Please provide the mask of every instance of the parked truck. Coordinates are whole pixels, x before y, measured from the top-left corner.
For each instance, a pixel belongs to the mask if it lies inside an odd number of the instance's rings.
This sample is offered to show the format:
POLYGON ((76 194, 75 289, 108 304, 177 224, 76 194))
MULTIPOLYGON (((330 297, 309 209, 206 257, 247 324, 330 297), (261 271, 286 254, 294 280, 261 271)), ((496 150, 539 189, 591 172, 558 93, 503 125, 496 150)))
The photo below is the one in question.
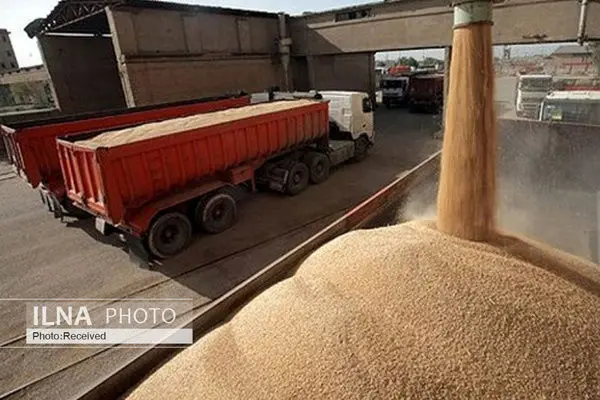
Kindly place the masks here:
POLYGON ((386 76, 381 79, 380 85, 382 92, 382 103, 388 108, 400 105, 405 105, 408 99, 409 85, 409 77, 405 76, 386 76))
POLYGON ((191 241, 194 228, 213 234, 226 230, 235 223, 237 215, 236 193, 240 188, 254 191, 260 186, 292 195, 302 192, 310 183, 319 184, 328 178, 331 166, 352 159, 362 160, 373 141, 372 108, 362 108, 369 103, 368 94, 362 94, 360 113, 372 124, 343 140, 330 139, 329 101, 311 99, 276 101, 139 126, 125 130, 61 138, 57 141, 60 161, 68 196, 76 206, 96 216, 96 228, 105 235, 117 229, 124 234, 132 256, 147 262, 154 258, 167 258, 183 250, 191 241))
POLYGON ((431 112, 436 113, 440 112, 443 106, 444 92, 444 74, 419 74, 410 77, 409 106, 411 112, 431 112))
POLYGON ((547 93, 552 90, 553 82, 553 77, 550 75, 519 75, 517 79, 517 85, 515 93, 515 101, 516 115, 521 118, 537 119, 540 111, 540 107, 543 100, 547 93))
MULTIPOLYGON (((367 131, 370 138, 369 142, 373 143, 375 133, 374 129, 373 110, 373 105, 366 93, 353 91, 317 91, 313 90, 308 92, 288 92, 274 91, 252 94, 250 102, 254 104, 274 100, 287 100, 307 98, 325 100, 329 102, 329 121, 330 129, 329 136, 331 139, 344 141, 353 141, 367 131)), ((364 156, 364 152, 360 151, 359 157, 364 156)))
POLYGON ((65 117, 19 123, 8 126, 0 125, 0 131, 9 159, 19 176, 29 183, 32 188, 38 188, 43 202, 57 216, 62 215, 63 208, 76 213, 67 199, 56 146, 56 137, 74 135, 94 131, 112 129, 206 112, 225 109, 249 104, 250 100, 249 95, 241 94, 234 96, 223 96, 150 106, 113 110, 95 113, 82 114, 65 117))
POLYGON ((555 91, 547 95, 543 100, 539 116, 539 121, 548 121, 556 123, 571 123, 598 126, 600 126, 600 91, 555 91))

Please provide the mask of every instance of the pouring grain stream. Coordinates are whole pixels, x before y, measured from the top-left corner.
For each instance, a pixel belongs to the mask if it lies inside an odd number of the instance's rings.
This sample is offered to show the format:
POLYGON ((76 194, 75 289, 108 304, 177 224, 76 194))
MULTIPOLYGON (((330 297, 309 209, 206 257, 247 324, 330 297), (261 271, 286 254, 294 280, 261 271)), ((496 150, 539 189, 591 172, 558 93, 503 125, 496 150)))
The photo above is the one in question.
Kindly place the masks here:
POLYGON ((448 96, 446 104, 445 125, 440 182, 438 192, 438 213, 437 226, 440 231, 469 240, 484 241, 490 239, 495 227, 496 185, 495 167, 496 157, 496 131, 494 109, 494 69, 493 62, 491 1, 478 1, 458 4, 455 10, 455 28, 454 32, 448 96))

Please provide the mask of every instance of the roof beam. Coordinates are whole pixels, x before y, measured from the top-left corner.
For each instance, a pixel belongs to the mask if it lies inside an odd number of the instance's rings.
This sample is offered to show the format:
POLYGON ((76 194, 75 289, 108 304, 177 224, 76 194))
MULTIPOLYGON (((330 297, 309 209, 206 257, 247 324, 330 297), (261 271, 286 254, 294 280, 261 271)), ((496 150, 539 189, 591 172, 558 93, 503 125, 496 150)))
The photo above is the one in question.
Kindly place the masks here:
MULTIPOLYGON (((292 52, 296 55, 316 55, 443 47, 451 44, 452 18, 453 12, 448 0, 404 0, 391 2, 373 3, 320 13, 311 14, 292 18, 290 28, 293 43, 292 52)), ((580 6, 580 2, 576 0, 511 0, 494 7, 494 35, 493 39, 495 44, 525 44, 545 42, 573 42, 577 40, 580 6)), ((594 1, 588 4, 587 38, 593 40, 600 40, 600 24, 591 22, 600 20, 600 2, 594 1)))

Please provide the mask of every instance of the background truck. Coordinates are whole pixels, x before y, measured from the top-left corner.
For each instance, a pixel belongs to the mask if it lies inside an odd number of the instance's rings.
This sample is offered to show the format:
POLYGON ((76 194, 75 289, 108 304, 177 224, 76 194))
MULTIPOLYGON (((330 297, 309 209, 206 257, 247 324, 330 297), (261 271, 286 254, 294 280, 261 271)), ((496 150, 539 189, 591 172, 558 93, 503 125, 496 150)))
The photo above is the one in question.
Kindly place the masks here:
POLYGON ((360 145, 358 158, 364 157, 365 152, 362 146, 368 146, 373 143, 375 134, 374 127, 373 106, 367 94, 363 92, 345 91, 313 91, 307 92, 285 92, 275 91, 267 93, 262 93, 252 94, 251 99, 251 103, 258 103, 273 100, 287 100, 307 98, 312 99, 321 99, 329 102, 329 120, 330 130, 329 137, 334 140, 351 141, 356 141, 362 136, 367 137, 369 140, 363 140, 360 145))
POLYGON ((600 126, 600 91, 556 91, 547 95, 543 100, 539 116, 539 121, 545 121, 565 123, 572 123, 588 125, 600 126))
MULTIPOLYGON (((328 178, 331 166, 352 159, 362 160, 373 139, 373 132, 366 130, 348 140, 332 140, 329 136, 329 101, 305 100, 271 102, 140 126, 122 131, 61 138, 57 141, 61 166, 69 197, 76 206, 96 216, 96 228, 107 235, 114 227, 124 233, 131 254, 146 262, 153 258, 166 258, 183 250, 190 243, 194 227, 213 234, 224 231, 234 224, 237 216, 236 192, 241 188, 253 191, 260 186, 292 195, 300 193, 311 183, 319 184, 328 178)), ((371 114, 373 110, 360 108, 360 113, 371 114)), ((367 105, 369 95, 363 94, 367 105)))
POLYGON ((437 113, 441 111, 443 107, 444 91, 444 74, 424 74, 411 76, 410 81, 409 102, 410 112, 423 112, 421 111, 437 113))
POLYGON ((548 92, 552 90, 553 84, 553 77, 550 75, 519 75, 517 81, 517 86, 515 94, 515 105, 517 117, 523 118, 538 119, 541 104, 548 92))
POLYGON ((388 108, 397 105, 405 105, 408 99, 409 83, 409 77, 403 76, 384 76, 379 84, 382 91, 382 103, 388 108))
POLYGON ((31 187, 39 189, 42 200, 56 216, 62 215, 62 207, 74 212, 69 201, 66 201, 65 188, 56 147, 56 137, 72 135, 93 131, 112 129, 200 113, 230 108, 249 104, 250 100, 249 96, 243 95, 214 97, 181 102, 84 114, 51 119, 13 124, 11 127, 0 125, 0 131, 8 156, 9 161, 14 167, 19 176, 29 183, 31 187))

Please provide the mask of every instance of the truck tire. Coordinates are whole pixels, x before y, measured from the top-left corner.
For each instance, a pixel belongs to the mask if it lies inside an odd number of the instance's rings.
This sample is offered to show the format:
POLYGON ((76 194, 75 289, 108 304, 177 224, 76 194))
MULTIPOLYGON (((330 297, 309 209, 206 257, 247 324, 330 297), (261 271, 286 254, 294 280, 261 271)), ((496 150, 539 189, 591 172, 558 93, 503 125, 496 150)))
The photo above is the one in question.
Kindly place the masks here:
POLYGON ((330 160, 328 156, 322 153, 316 152, 309 152, 305 157, 304 161, 308 167, 310 176, 310 182, 314 184, 318 184, 323 182, 328 179, 330 172, 330 168, 331 164, 330 160))
POLYGON ((148 235, 147 241, 150 252, 155 256, 162 259, 172 256, 180 252, 189 245, 192 237, 192 226, 190 221, 185 215, 178 212, 170 212, 159 217, 153 222, 148 235))
POLYGON ((63 201, 63 207, 68 215, 78 219, 85 219, 90 218, 93 216, 92 215, 77 207, 73 205, 71 201, 68 198, 63 201))
POLYGON ((289 164, 287 170, 289 175, 286 187, 286 193, 292 196, 296 195, 303 191, 308 185, 310 177, 309 167, 305 164, 300 162, 293 162, 289 164))
POLYGON ((362 136, 355 141, 355 151, 353 159, 355 162, 359 162, 365 159, 367 155, 369 146, 369 143, 367 138, 363 136, 362 136))
POLYGON ((196 225, 200 227, 208 233, 215 234, 222 232, 231 227, 235 222, 237 218, 237 206, 234 198, 229 193, 217 192, 204 198, 203 200, 199 201, 195 209, 194 217, 196 225))

